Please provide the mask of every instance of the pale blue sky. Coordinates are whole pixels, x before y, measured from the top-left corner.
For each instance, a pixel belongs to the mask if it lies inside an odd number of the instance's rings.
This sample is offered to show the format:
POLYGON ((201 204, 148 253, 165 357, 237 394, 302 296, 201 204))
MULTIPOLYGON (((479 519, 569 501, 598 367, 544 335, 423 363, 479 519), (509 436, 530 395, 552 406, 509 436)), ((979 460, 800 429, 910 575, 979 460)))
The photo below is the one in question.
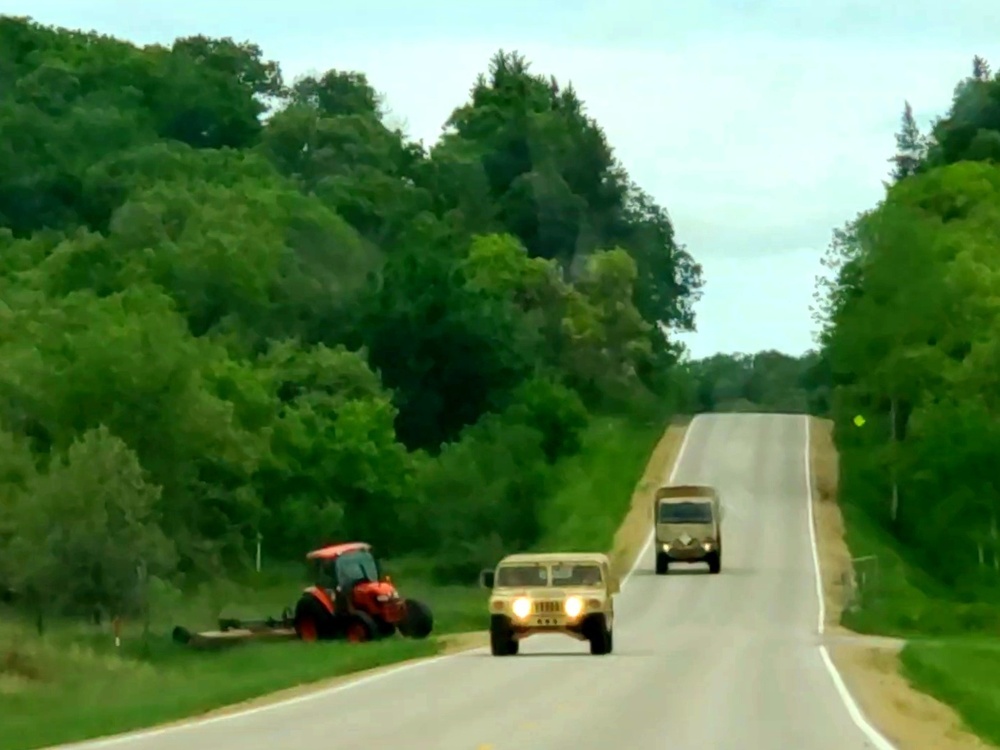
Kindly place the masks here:
POLYGON ((459 0, 337 2, 310 0, 154 3, 137 0, 4 0, 3 13, 32 16, 41 23, 99 31, 143 44, 198 33, 252 40, 281 64, 287 78, 334 68, 364 71, 411 136, 432 143, 453 108, 464 101, 475 78, 498 48, 520 50, 538 71, 573 82, 633 177, 670 210, 679 238, 704 267, 707 285, 697 311, 698 333, 683 337, 693 355, 774 348, 797 354, 812 346, 813 325, 809 311, 819 261, 833 228, 879 199, 904 99, 909 98, 922 125, 947 109, 953 87, 971 69, 971 56, 980 53, 1000 68, 1000 3, 995 0, 708 0, 681 4, 650 0, 588 0, 562 3, 522 0, 478 4, 459 0))

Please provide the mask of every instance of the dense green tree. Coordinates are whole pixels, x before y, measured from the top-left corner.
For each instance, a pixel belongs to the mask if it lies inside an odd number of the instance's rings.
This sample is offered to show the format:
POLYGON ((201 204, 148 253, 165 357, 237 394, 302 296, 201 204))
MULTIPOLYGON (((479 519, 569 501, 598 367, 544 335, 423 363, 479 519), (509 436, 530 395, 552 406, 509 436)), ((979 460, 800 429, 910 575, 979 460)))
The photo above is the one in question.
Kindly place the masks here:
POLYGON ((951 108, 933 127, 924 152, 909 148, 906 117, 899 144, 898 174, 881 202, 835 233, 826 261, 832 275, 819 290, 818 320, 822 325, 822 364, 827 384, 833 386, 832 406, 841 458, 842 484, 852 493, 850 499, 885 527, 926 571, 958 591, 988 585, 996 588, 1000 566, 1000 493, 995 478, 997 394, 1000 390, 996 355, 1000 318, 1000 249, 1000 78, 991 75, 987 62, 976 57, 971 75, 956 87, 951 108), (850 422, 860 412, 867 419, 863 430, 850 422), (944 532, 952 542, 945 547, 940 543, 944 532))
POLYGON ((390 555, 434 554, 441 577, 463 577, 498 554, 538 542, 540 507, 552 490, 553 464, 580 451, 582 434, 594 412, 636 413, 672 396, 678 375, 672 332, 693 327, 692 306, 701 285, 700 269, 676 238, 666 210, 631 181, 573 87, 533 73, 521 55, 499 52, 448 121, 445 136, 429 150, 388 124, 382 98, 362 72, 334 70, 285 84, 280 67, 251 42, 195 36, 148 47, 0 16, 0 401, 0 583, 28 596, 51 585, 61 566, 80 575, 52 601, 31 600, 44 611, 135 608, 135 568, 186 584, 246 567, 260 534, 270 558, 300 559, 304 548, 333 539, 368 538, 390 555), (60 540, 43 536, 57 516, 60 540), (28 548, 43 550, 29 566, 22 561, 28 548), (105 523, 107 540, 92 531, 105 523))

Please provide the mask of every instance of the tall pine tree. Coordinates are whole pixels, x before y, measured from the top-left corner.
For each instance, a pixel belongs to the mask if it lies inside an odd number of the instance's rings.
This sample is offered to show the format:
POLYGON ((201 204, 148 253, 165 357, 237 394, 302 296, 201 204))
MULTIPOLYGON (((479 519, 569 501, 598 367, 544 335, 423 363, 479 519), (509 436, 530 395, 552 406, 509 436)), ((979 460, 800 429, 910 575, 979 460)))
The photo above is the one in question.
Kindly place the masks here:
POLYGON ((900 130, 895 136, 897 148, 896 154, 889 159, 894 165, 891 175, 893 182, 897 182, 916 173, 926 154, 927 146, 926 138, 920 131, 915 121, 910 103, 905 101, 900 130))

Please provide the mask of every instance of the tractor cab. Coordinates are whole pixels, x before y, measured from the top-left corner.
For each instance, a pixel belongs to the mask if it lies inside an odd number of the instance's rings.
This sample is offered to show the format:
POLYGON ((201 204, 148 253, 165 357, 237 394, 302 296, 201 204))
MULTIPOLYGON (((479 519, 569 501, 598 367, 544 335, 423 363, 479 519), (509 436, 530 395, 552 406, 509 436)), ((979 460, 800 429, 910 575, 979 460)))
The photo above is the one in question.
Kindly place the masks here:
POLYGON ((315 587, 327 592, 330 597, 337 597, 338 609, 360 608, 370 612, 374 605, 398 599, 398 593, 388 576, 382 576, 369 544, 363 543, 348 543, 328 546, 309 553, 306 558, 312 563, 315 587))
POLYGON ((327 590, 349 590, 359 583, 378 583, 381 579, 379 567, 368 545, 352 544, 354 545, 338 545, 314 551, 307 556, 312 564, 315 584, 327 590))

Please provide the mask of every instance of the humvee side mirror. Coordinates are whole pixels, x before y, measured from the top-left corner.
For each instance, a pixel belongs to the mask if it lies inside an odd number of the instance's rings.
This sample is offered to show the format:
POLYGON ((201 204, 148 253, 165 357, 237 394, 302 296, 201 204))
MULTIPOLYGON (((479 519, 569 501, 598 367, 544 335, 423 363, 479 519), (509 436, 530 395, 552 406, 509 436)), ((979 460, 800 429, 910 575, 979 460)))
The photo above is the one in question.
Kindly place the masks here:
POLYGON ((480 580, 481 584, 484 588, 491 589, 494 587, 495 581, 495 571, 491 570, 483 570, 480 574, 480 580))
POLYGON ((621 591, 619 578, 616 576, 611 579, 609 588, 612 594, 617 594, 621 591))

